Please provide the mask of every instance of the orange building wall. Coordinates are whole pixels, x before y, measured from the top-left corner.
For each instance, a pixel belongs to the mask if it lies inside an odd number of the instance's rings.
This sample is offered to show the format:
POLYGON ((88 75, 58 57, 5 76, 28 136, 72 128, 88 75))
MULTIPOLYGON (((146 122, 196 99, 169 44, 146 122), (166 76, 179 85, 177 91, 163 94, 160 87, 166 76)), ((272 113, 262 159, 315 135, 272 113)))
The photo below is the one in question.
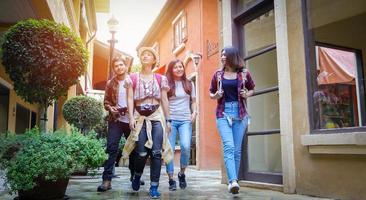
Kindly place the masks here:
MULTIPOLYGON (((160 32, 155 36, 155 40, 147 42, 152 46, 157 41, 159 45, 159 66, 168 65, 169 62, 175 58, 184 60, 186 56, 186 52, 190 51, 194 53, 201 53, 203 58, 199 67, 198 77, 199 85, 200 104, 199 111, 200 115, 199 124, 199 136, 196 147, 197 149, 197 164, 199 169, 221 169, 221 142, 216 128, 215 113, 216 101, 209 99, 209 88, 211 77, 218 65, 218 53, 208 58, 207 56, 206 39, 218 43, 219 39, 218 22, 218 15, 217 0, 192 0, 190 1, 185 1, 176 9, 174 13, 168 13, 172 20, 167 20, 163 27, 159 27, 160 32), (187 40, 184 48, 176 57, 173 53, 173 31, 172 22, 182 9, 185 9, 187 20, 187 40)), ((195 71, 192 61, 189 61, 186 70, 187 76, 195 71)), ((179 159, 175 157, 175 163, 178 164, 179 159)), ((179 157, 179 150, 175 155, 179 157)))
POLYGON ((218 13, 217 0, 202 0, 202 11, 203 9, 202 17, 203 21, 202 28, 202 38, 201 43, 203 47, 202 51, 203 61, 201 67, 199 68, 200 82, 200 106, 199 110, 200 114, 200 141, 199 152, 200 168, 205 169, 220 169, 222 152, 221 141, 216 126, 216 119, 215 115, 216 101, 209 98, 209 89, 212 75, 217 70, 219 62, 219 54, 217 53, 208 57, 207 50, 207 40, 214 43, 219 43, 218 13))
POLYGON ((100 82, 106 81, 107 77, 107 71, 108 61, 105 59, 99 56, 95 55, 93 59, 93 77, 92 84, 94 89, 95 85, 96 84, 100 82))

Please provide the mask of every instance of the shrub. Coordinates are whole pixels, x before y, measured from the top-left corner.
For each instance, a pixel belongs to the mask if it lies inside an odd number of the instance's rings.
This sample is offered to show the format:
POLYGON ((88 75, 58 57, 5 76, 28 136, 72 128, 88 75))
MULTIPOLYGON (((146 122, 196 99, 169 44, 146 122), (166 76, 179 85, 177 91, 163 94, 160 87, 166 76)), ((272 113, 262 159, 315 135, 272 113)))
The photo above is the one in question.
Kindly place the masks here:
POLYGON ((65 130, 60 130, 53 133, 43 133, 42 135, 38 129, 33 129, 22 135, 11 135, 5 138, 1 138, 0 147, 0 169, 5 169, 6 182, 10 187, 11 192, 22 190, 29 190, 35 187, 37 179, 41 178, 47 180, 55 180, 69 177, 75 170, 86 168, 92 169, 101 166, 107 157, 104 151, 104 144, 99 140, 89 137, 84 136, 74 129, 71 134, 67 134, 65 130))
POLYGON ((63 115, 66 121, 71 124, 80 129, 83 134, 89 131, 102 121, 104 113, 102 103, 93 98, 85 96, 77 96, 67 100, 63 106, 63 115))

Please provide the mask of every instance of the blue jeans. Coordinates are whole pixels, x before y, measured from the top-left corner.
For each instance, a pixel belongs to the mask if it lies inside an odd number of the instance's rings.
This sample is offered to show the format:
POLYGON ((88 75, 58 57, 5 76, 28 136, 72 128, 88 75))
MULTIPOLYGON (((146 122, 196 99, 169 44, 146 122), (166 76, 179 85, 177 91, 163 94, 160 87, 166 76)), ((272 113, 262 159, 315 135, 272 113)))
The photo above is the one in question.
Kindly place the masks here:
POLYGON ((238 102, 226 102, 224 111, 225 113, 225 117, 216 119, 217 127, 222 140, 224 160, 228 177, 228 181, 231 182, 238 179, 237 177, 238 175, 240 165, 242 146, 242 142, 244 138, 245 132, 248 122, 248 117, 246 116, 241 121, 239 118, 239 109, 238 102), (227 117, 232 117, 232 125, 229 124, 227 117))
MULTIPOLYGON (((187 167, 189 163, 190 154, 190 150, 192 135, 192 124, 190 120, 183 120, 185 121, 177 120, 172 120, 171 125, 171 132, 169 136, 169 141, 174 152, 175 148, 175 144, 177 132, 179 133, 180 143, 181 152, 180 159, 180 167, 183 168, 187 167)), ((166 170, 168 174, 174 174, 174 158, 171 162, 166 165, 166 170)))
MULTIPOLYGON (((119 146, 122 135, 124 135, 126 139, 129 136, 130 132, 129 124, 124 122, 116 121, 109 121, 108 124, 107 146, 106 152, 108 153, 108 158, 105 162, 104 165, 104 169, 102 178, 104 181, 108 181, 112 180, 114 167, 118 156, 119 150, 120 152, 119 146)), ((129 159, 129 168, 132 174, 134 170, 134 162, 135 156, 134 152, 130 154, 129 159)))
POLYGON ((163 135, 163 131, 162 124, 158 121, 151 121, 152 125, 152 140, 153 142, 152 149, 145 147, 145 143, 148 141, 146 123, 145 120, 139 135, 139 139, 136 143, 135 152, 136 150, 136 157, 134 165, 135 173, 142 175, 145 165, 148 157, 150 157, 150 174, 151 186, 158 186, 159 184, 160 175, 162 162, 162 153, 163 135))

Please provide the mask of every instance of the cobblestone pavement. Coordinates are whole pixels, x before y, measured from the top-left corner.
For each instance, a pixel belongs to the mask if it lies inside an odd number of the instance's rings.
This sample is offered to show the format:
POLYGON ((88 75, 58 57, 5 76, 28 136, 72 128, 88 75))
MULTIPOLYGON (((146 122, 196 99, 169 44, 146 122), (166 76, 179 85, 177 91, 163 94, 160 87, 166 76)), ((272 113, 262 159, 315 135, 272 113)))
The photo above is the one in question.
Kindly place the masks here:
MULTIPOLYGON (((178 188, 177 191, 168 191, 168 178, 165 172, 165 167, 163 166, 159 190, 162 194, 161 199, 184 199, 188 200, 199 199, 223 199, 246 200, 325 200, 322 198, 318 198, 300 195, 290 195, 275 191, 257 189, 245 187, 240 188, 239 194, 235 195, 228 193, 227 186, 221 183, 221 171, 198 171, 193 167, 189 167, 186 172, 188 186, 185 190, 181 190, 177 184, 178 188)), ((146 168, 143 178, 146 182, 145 186, 141 186, 140 191, 136 192, 131 189, 129 178, 129 170, 125 167, 116 168, 116 174, 120 177, 113 179, 112 188, 110 191, 103 193, 98 193, 96 190, 97 186, 101 183, 101 176, 100 174, 94 177, 86 176, 75 176, 70 179, 66 194, 69 196, 70 200, 91 200, 130 199, 149 199, 148 193, 149 187, 149 167, 146 168)), ((12 200, 16 195, 11 196, 0 186, 0 200, 12 200)))

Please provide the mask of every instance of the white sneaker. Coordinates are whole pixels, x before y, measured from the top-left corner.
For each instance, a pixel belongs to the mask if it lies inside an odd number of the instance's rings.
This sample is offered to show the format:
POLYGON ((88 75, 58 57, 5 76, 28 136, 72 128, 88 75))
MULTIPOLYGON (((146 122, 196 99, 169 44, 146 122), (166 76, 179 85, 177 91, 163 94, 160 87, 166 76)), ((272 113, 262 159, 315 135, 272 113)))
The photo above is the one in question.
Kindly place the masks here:
POLYGON ((237 182, 238 181, 234 181, 231 183, 229 183, 228 188, 229 193, 236 194, 238 194, 240 188, 237 182))

